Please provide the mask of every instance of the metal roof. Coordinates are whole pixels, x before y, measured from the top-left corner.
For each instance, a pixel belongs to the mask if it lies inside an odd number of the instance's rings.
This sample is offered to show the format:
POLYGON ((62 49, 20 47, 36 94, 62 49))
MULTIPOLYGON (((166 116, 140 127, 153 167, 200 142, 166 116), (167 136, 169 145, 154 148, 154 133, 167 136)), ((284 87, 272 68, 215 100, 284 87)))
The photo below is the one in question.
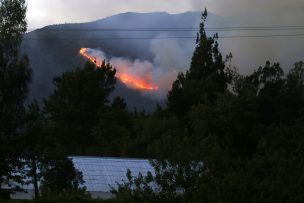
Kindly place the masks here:
POLYGON ((110 192, 112 187, 117 189, 117 183, 121 183, 127 180, 126 174, 128 169, 130 169, 132 173, 132 176, 137 176, 140 172, 144 176, 150 171, 154 175, 154 170, 148 160, 140 159, 114 158, 94 157, 84 157, 72 156, 68 157, 73 161, 75 168, 83 173, 83 180, 85 181, 84 185, 87 189, 87 191, 95 191, 110 192))

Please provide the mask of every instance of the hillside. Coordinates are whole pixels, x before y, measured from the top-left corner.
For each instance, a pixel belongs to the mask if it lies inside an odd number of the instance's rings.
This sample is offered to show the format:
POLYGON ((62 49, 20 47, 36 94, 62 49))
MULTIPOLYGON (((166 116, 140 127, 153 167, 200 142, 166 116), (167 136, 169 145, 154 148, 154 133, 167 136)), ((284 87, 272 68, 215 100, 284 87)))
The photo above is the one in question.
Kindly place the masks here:
MULTIPOLYGON (((102 49, 108 56, 123 57, 128 58, 132 60, 136 59, 153 61, 156 55, 151 50, 152 38, 160 36, 195 36, 195 32, 146 31, 123 31, 124 29, 165 28, 181 28, 198 27, 200 20, 201 13, 197 12, 190 12, 179 14, 170 14, 163 12, 155 13, 125 13, 116 15, 92 22, 87 23, 52 25, 42 28, 26 34, 22 47, 22 51, 29 56, 34 74, 33 82, 31 86, 30 99, 35 98, 39 100, 48 95, 52 90, 52 79, 65 71, 78 67, 82 67, 85 61, 78 53, 80 48, 85 47, 102 49), (136 37, 151 38, 151 39, 118 39, 117 38, 131 38, 136 37), (105 38, 112 38, 108 40, 101 40, 105 38)), ((112 96, 120 96, 124 97, 128 104, 129 108, 133 109, 134 107, 139 108, 153 109, 156 103, 161 103, 164 97, 155 99, 144 96, 139 92, 127 88, 122 84, 118 84, 115 91, 112 96)), ((192 52, 195 39, 174 39, 179 43, 179 47, 185 47, 187 54, 187 65, 192 52)), ((215 21, 219 21, 221 17, 211 14, 209 16, 209 22, 215 21)), ((160 40, 160 44, 167 43, 165 40, 160 40)))

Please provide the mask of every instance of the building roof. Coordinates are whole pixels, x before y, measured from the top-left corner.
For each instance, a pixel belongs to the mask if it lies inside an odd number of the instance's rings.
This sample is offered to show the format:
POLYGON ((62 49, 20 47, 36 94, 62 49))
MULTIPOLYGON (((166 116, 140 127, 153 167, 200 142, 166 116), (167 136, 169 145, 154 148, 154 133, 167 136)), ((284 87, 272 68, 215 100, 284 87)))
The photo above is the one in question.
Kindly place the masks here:
POLYGON ((84 185, 87 189, 87 191, 95 191, 110 192, 112 187, 117 189, 117 183, 121 183, 127 180, 126 174, 128 169, 131 169, 132 176, 137 176, 140 172, 144 176, 150 171, 153 175, 154 170, 149 161, 150 160, 138 159, 116 158, 92 157, 86 157, 70 156, 74 164, 75 168, 83 173, 83 180, 85 181, 84 185))

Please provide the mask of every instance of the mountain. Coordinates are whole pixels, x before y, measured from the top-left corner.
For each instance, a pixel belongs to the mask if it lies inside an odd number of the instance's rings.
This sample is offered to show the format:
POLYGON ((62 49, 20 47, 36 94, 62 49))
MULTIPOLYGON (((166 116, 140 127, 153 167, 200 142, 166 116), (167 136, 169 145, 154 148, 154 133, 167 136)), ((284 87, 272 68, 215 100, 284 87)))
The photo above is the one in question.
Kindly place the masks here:
MULTIPOLYGON (((189 39, 183 38, 196 36, 196 31, 168 31, 168 28, 198 28, 201 17, 201 12, 189 12, 178 14, 169 14, 164 12, 148 13, 132 13, 128 12, 116 15, 92 22, 73 24, 52 25, 27 33, 22 44, 22 51, 29 56, 34 74, 30 95, 30 99, 35 98, 39 100, 49 95, 53 89, 52 80, 55 76, 61 75, 64 71, 83 66, 85 61, 79 54, 79 48, 84 47, 99 49, 105 52, 108 57, 121 57, 130 59, 147 60, 155 66, 165 70, 172 69, 177 72, 188 69, 195 44, 195 39, 189 39), (177 39, 157 40, 158 36, 165 37, 184 37, 177 39), (155 28, 155 31, 148 31, 144 28, 155 28)), ((250 73, 268 60, 272 62, 280 62, 285 71, 289 70, 296 61, 303 60, 303 51, 304 41, 301 36, 291 36, 300 33, 296 30, 257 30, 237 29, 242 27, 274 26, 269 22, 259 16, 249 13, 245 15, 226 17, 222 17, 209 12, 206 24, 207 28, 215 27, 222 28, 219 32, 219 41, 220 49, 223 55, 233 53, 233 58, 230 65, 237 67, 242 74, 250 73), (250 36, 270 36, 268 37, 243 37, 250 36)), ((153 109, 157 103, 164 103, 166 91, 162 92, 161 96, 150 94, 146 95, 126 87, 118 82, 116 89, 111 97, 119 95, 125 98, 130 109, 137 108, 153 109)), ((173 79, 168 77, 166 90, 170 89, 169 85, 173 79)), ((158 75, 167 76, 162 71, 158 71, 158 75)))
MULTIPOLYGON (((52 25, 27 33, 22 44, 22 52, 29 56, 31 64, 34 74, 30 94, 30 99, 34 98, 40 100, 50 94, 53 88, 52 81, 55 76, 59 76, 65 71, 78 67, 82 67, 86 61, 79 55, 80 48, 85 47, 102 49, 108 56, 123 57, 128 58, 132 60, 136 59, 153 61, 155 53, 151 52, 151 40, 159 36, 196 36, 195 32, 182 32, 162 31, 163 28, 188 28, 194 27, 198 28, 201 17, 201 13, 197 12, 189 12, 178 14, 169 14, 164 12, 150 13, 129 13, 131 12, 116 15, 92 22, 75 24, 68 24, 52 25), (116 39, 119 38, 150 38, 152 39, 116 39), (155 31, 144 31, 145 28, 155 28, 155 31), (135 28, 138 31, 129 31, 135 28), (109 40, 102 40, 107 37, 109 40)), ((130 109, 137 108, 153 109, 157 103, 163 103, 165 97, 154 99, 151 97, 144 96, 139 92, 125 87, 124 84, 117 84, 116 90, 111 96, 122 96, 127 102, 130 109)), ((189 43, 193 47, 195 39, 187 40, 181 39, 177 39, 182 47, 189 47, 189 43)), ((221 18, 211 13, 208 18, 216 21, 221 18)), ((193 49, 189 49, 189 53, 192 53, 193 49)))

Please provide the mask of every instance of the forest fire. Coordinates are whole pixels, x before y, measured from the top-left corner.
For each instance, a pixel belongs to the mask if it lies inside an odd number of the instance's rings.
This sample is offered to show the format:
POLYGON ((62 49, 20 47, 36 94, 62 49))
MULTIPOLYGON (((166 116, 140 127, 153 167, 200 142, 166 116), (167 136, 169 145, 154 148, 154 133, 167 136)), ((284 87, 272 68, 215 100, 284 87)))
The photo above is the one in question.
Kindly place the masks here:
MULTIPOLYGON (((143 79, 133 75, 132 74, 120 71, 123 68, 119 67, 119 63, 116 67, 115 64, 113 64, 117 71, 116 73, 116 77, 122 82, 128 86, 136 89, 143 90, 158 90, 158 87, 154 85, 152 85, 147 81, 143 79)), ((98 67, 101 67, 103 59, 100 59, 95 56, 91 55, 89 52, 90 49, 88 48, 81 48, 79 52, 83 57, 92 62, 98 67)))

